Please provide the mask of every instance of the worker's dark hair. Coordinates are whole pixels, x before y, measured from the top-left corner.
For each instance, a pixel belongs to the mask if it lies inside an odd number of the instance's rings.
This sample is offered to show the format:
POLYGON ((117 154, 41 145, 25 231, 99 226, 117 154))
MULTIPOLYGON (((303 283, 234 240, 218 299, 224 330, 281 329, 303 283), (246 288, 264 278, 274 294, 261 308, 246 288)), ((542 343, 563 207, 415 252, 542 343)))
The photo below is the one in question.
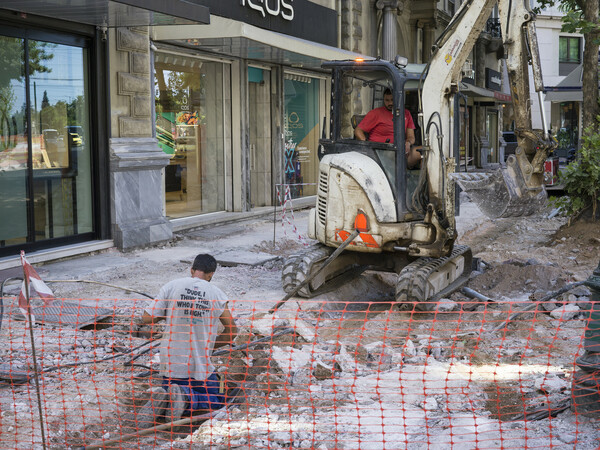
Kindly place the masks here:
POLYGON ((383 95, 385 96, 388 95, 393 95, 393 93, 391 89, 390 88, 386 88, 384 91, 383 95))
POLYGON ((217 267, 217 263, 216 259, 212 256, 208 254, 200 254, 196 256, 192 266, 192 270, 196 270, 201 271, 205 273, 210 273, 215 272, 217 267))

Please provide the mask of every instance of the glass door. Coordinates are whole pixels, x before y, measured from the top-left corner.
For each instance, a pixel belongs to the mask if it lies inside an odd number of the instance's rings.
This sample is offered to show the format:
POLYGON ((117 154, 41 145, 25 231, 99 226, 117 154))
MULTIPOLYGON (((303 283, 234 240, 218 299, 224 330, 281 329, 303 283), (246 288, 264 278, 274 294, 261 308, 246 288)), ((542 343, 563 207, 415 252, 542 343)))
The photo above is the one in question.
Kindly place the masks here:
POLYGON ((249 116, 250 160, 250 171, 251 199, 252 207, 268 206, 272 205, 272 168, 271 133, 271 88, 270 78, 271 74, 269 70, 255 67, 248 67, 249 116))
POLYGON ((156 130, 159 144, 163 151, 171 156, 170 164, 165 168, 165 192, 167 216, 172 219, 225 210, 225 142, 227 121, 225 100, 230 98, 230 85, 224 81, 229 79, 230 68, 227 64, 199 59, 199 58, 175 55, 163 51, 155 53, 155 92, 156 130))
POLYGON ((13 37, 0 36, 0 53, 4 62, 0 70, 0 216, 4 218, 0 223, 0 247, 26 243, 28 236, 28 206, 27 202, 28 160, 29 152, 27 134, 27 115, 24 109, 24 102, 26 98, 25 71, 25 40, 13 37))
POLYGON ((499 163, 498 152, 498 116, 497 111, 488 111, 486 117, 486 133, 488 137, 489 143, 489 151, 487 161, 487 163, 499 163))
POLYGON ((86 234, 94 231, 93 220, 91 148, 90 144, 88 50, 81 47, 18 37, 0 36, 0 58, 4 63, 0 73, 0 215, 9 219, 0 221, 0 248, 86 234))

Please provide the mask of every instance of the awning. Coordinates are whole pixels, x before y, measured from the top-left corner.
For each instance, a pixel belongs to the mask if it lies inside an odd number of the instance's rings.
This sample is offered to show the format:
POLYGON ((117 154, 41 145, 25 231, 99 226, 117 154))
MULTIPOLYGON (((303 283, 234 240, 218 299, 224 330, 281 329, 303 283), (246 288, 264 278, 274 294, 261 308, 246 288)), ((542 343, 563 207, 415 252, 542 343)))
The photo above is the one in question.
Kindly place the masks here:
POLYGON ((29 14, 98 26, 114 27, 125 26, 208 24, 210 20, 210 13, 207 7, 183 0, 1 0, 0 8, 29 14))
POLYGON ((460 92, 461 92, 473 98, 474 101, 485 102, 508 103, 512 101, 511 95, 500 92, 494 91, 470 84, 471 83, 460 82, 460 92))
POLYGON ((212 15, 211 24, 202 26, 192 25, 176 27, 154 27, 153 32, 153 40, 169 42, 218 54, 271 63, 276 63, 311 69, 319 69, 323 61, 342 60, 349 60, 359 58, 370 59, 374 58, 356 53, 267 30, 241 22, 212 15))
POLYGON ((545 99, 547 101, 554 102, 583 101, 582 83, 583 69, 583 65, 581 64, 555 86, 545 86, 544 88, 546 92, 545 99))

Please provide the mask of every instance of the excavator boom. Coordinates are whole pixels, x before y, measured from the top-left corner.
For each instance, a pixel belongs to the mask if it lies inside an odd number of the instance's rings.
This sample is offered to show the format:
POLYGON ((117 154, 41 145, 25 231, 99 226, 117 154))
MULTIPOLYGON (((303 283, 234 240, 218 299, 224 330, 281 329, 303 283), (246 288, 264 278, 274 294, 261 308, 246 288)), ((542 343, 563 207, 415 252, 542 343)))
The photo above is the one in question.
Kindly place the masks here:
POLYGON ((459 173, 449 174, 439 168, 437 158, 431 157, 426 160, 432 191, 440 194, 436 200, 439 205, 451 205, 451 190, 447 186, 448 178, 455 180, 484 213, 492 218, 530 215, 540 210, 545 204, 546 195, 543 182, 544 163, 549 152, 555 148, 556 142, 548 133, 543 105, 541 104, 543 130, 532 130, 528 66, 531 66, 535 87, 541 97, 543 86, 538 48, 534 22, 535 16, 524 0, 467 0, 462 6, 451 23, 438 40, 424 77, 422 93, 422 130, 426 130, 423 138, 427 148, 440 153, 440 158, 451 158, 452 110, 454 95, 458 90, 462 67, 476 40, 482 31, 494 6, 498 4, 503 43, 511 90, 518 143, 516 153, 508 158, 506 166, 493 173, 459 173), (437 142, 438 148, 431 149, 437 142))
POLYGON ((532 65, 536 89, 543 89, 532 13, 523 0, 466 0, 437 42, 427 67, 410 65, 405 58, 397 57, 392 61, 335 61, 322 64, 332 72, 330 134, 319 141, 321 147, 316 205, 309 213, 308 236, 318 242, 315 247, 287 258, 281 273, 285 292, 310 297, 335 289, 366 270, 397 273, 395 297, 400 306, 430 311, 435 307, 435 300, 451 293, 467 281, 472 269, 472 252, 468 247, 456 245, 455 196, 455 179, 489 217, 529 216, 545 205, 546 195, 543 184, 543 166, 553 141, 545 127, 539 131, 532 129, 529 86, 528 63, 532 65), (498 4, 517 127, 518 147, 502 169, 493 173, 456 173, 455 149, 451 148, 456 117, 454 99, 460 88, 461 70, 496 4, 498 4), (422 160, 415 166, 405 155, 416 149, 405 146, 414 110, 418 112, 421 135, 422 160), (361 124, 374 131, 368 124, 376 115, 390 133, 382 136, 375 133, 366 140, 361 124), (334 249, 341 246, 343 250, 334 254, 334 249))

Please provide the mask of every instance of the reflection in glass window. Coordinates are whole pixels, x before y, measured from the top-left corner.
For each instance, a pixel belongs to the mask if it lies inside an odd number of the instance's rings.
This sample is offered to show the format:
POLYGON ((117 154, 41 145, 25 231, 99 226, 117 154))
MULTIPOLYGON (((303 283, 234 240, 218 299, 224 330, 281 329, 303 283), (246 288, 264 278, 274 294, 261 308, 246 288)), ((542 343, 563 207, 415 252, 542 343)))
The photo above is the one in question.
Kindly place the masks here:
POLYGON ((0 247, 76 235, 93 231, 92 202, 91 159, 89 140, 87 49, 78 47, 0 35, 0 60, 4 64, 0 68, 0 192, 0 215, 9 219, 0 221, 0 247))
POLYGON ((36 68, 29 78, 31 121, 33 179, 35 220, 35 233, 37 237, 51 238, 62 237, 92 231, 92 207, 90 143, 89 139, 87 53, 86 49, 63 45, 29 41, 31 54, 31 45, 42 49, 50 57, 44 67, 36 68))
POLYGON ((24 59, 24 39, 0 36, 0 60, 4 63, 0 68, 0 214, 0 247, 27 242, 27 205, 26 200, 28 149, 26 130, 26 111, 24 101, 26 94, 24 79, 25 68, 24 59))
POLYGON ((229 77, 229 65, 157 52, 155 56, 155 82, 156 128, 159 144, 165 153, 172 155, 170 162, 165 171, 166 211, 171 218, 183 217, 203 213, 225 210, 224 151, 224 94, 229 95, 224 89, 224 77, 229 77))

